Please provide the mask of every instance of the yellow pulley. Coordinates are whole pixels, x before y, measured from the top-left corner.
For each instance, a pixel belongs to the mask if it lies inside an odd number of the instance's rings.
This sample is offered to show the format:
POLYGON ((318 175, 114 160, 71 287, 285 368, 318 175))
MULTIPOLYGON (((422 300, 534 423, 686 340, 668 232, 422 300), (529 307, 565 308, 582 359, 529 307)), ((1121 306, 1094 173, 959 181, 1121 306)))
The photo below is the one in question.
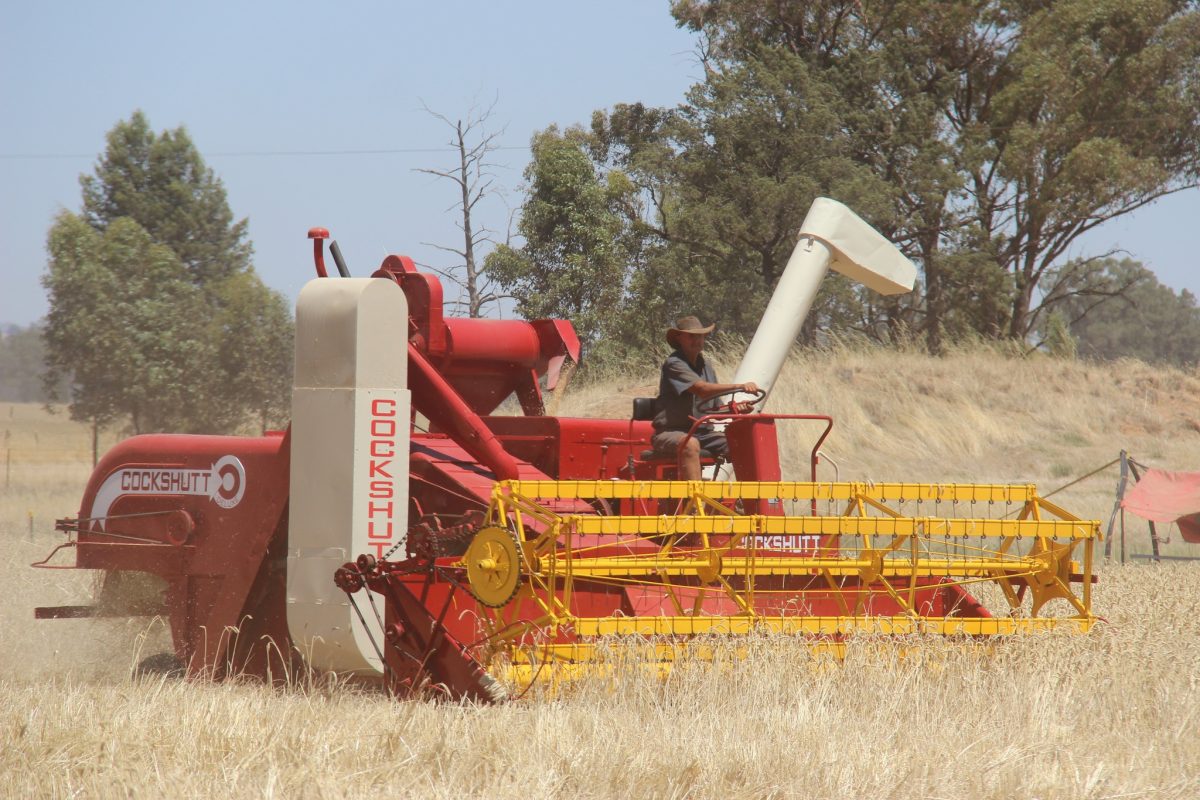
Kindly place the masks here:
POLYGON ((516 593, 521 581, 521 546, 511 531, 498 527, 485 527, 476 533, 468 546, 462 562, 466 569, 468 585, 472 594, 481 604, 494 608, 502 607, 512 600, 516 593))

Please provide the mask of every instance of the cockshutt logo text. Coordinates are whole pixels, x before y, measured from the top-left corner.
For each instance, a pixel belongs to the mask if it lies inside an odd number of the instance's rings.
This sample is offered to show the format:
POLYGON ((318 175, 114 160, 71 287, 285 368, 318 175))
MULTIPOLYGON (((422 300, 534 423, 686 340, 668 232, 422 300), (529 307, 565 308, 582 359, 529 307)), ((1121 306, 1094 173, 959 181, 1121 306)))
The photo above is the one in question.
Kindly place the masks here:
POLYGON ((239 504, 245 493, 246 476, 244 466, 236 456, 226 455, 219 459, 208 469, 194 469, 147 467, 125 467, 110 474, 97 492, 90 515, 103 528, 105 519, 116 500, 123 496, 139 495, 194 496, 206 497, 222 508, 232 508, 239 504))
POLYGON ((396 481, 394 474, 393 460, 397 458, 399 425, 397 419, 397 402, 392 398, 378 398, 371 401, 369 423, 368 456, 368 476, 369 484, 366 499, 366 521, 368 546, 374 549, 377 557, 382 558, 395 541, 396 534, 393 521, 396 513, 395 502, 397 494, 396 481))

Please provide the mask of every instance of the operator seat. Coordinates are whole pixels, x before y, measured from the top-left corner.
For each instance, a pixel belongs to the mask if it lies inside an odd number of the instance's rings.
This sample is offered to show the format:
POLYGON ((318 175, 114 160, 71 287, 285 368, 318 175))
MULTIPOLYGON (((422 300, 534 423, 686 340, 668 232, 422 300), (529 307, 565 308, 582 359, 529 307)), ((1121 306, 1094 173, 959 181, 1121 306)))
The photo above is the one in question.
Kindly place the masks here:
MULTIPOLYGON (((663 479, 664 468, 674 468, 676 464, 676 458, 674 454, 661 452, 653 449, 644 449, 639 454, 638 461, 645 465, 653 466, 653 479, 663 479)), ((632 417, 634 421, 652 421, 658 410, 656 397, 640 397, 633 399, 633 412, 632 417)), ((702 448, 700 451, 701 467, 709 466, 716 463, 716 457, 711 451, 702 448)), ((642 472, 635 469, 634 472, 642 472)))

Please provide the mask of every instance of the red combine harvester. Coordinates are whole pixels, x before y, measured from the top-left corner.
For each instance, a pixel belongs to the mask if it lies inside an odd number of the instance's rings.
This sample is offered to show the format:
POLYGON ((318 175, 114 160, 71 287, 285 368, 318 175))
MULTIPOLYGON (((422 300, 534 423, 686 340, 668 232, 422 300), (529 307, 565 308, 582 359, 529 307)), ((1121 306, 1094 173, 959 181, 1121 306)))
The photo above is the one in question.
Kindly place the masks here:
MULTIPOLYGON (((177 663, 194 676, 256 675, 277 681, 307 669, 352 674, 405 694, 433 687, 452 697, 489 702, 507 698, 514 687, 586 673, 599 659, 598 640, 614 635, 660 666, 705 652, 693 638, 767 631, 796 633, 837 652, 853 632, 986 636, 1066 627, 1086 632, 1091 626, 1092 557, 1100 523, 1080 520, 1039 497, 1034 486, 817 481, 817 451, 833 425, 826 415, 765 414, 763 395, 751 414, 722 413, 701 419, 726 427, 730 464, 706 463, 710 481, 675 481, 675 459, 652 453, 646 401, 636 401, 633 419, 587 419, 547 416, 543 396, 580 357, 580 344, 569 322, 462 319, 443 316, 442 285, 403 256, 388 256, 370 279, 351 279, 334 245, 340 277, 326 276, 322 229, 312 229, 317 274, 298 297, 293 419, 287 431, 256 437, 147 434, 123 441, 102 458, 86 487, 78 517, 59 521, 78 568, 104 572, 96 604, 37 609, 39 618, 145 614, 169 618, 177 663), (806 482, 782 480, 776 422, 799 419, 819 428, 806 482), (1000 610, 991 610, 973 593, 979 585, 993 586, 1000 610), (521 404, 518 417, 493 414, 510 395, 521 404), (153 587, 148 599, 130 600, 132 585, 153 587)), ((797 248, 734 380, 752 380, 769 392, 821 279, 829 266, 888 294, 910 289, 916 270, 894 247, 842 205, 821 198, 806 218, 797 248)))

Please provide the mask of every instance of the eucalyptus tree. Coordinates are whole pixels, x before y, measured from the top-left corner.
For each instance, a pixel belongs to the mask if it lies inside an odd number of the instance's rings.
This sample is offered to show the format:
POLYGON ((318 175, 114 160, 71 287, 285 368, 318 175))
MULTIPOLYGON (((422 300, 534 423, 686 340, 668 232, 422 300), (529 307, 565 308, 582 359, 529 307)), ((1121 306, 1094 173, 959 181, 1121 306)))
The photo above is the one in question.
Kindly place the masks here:
POLYGON ((1082 234, 1169 193, 1197 186, 1200 145, 1200 11, 1195 1, 1026 0, 799 0, 680 0, 671 6, 678 24, 698 33, 702 78, 675 108, 655 108, 632 102, 594 113, 588 146, 599 178, 628 188, 614 206, 638 240, 625 280, 623 329, 629 339, 684 305, 723 321, 725 329, 748 334, 789 254, 802 217, 815 195, 829 195, 849 204, 922 266, 921 289, 911 297, 880 300, 833 278, 819 299, 802 336, 813 341, 819 326, 889 339, 920 330, 931 352, 940 352, 945 336, 1029 337, 1045 314, 1080 291, 1093 298, 1116 290, 1102 275, 1087 276, 1097 259, 1078 260, 1070 281, 1059 268, 1082 234))
POLYGON ((135 432, 162 430, 217 432, 236 430, 252 417, 262 424, 282 422, 291 374, 291 316, 281 296, 264 286, 252 267, 246 219, 234 222, 221 181, 209 170, 184 128, 155 134, 140 111, 108 132, 107 145, 92 174, 81 175, 82 211, 59 213, 48 234, 49 265, 44 280, 51 307, 44 333, 47 350, 47 388, 68 380, 72 416, 90 421, 94 432, 111 423, 124 422, 135 432))

